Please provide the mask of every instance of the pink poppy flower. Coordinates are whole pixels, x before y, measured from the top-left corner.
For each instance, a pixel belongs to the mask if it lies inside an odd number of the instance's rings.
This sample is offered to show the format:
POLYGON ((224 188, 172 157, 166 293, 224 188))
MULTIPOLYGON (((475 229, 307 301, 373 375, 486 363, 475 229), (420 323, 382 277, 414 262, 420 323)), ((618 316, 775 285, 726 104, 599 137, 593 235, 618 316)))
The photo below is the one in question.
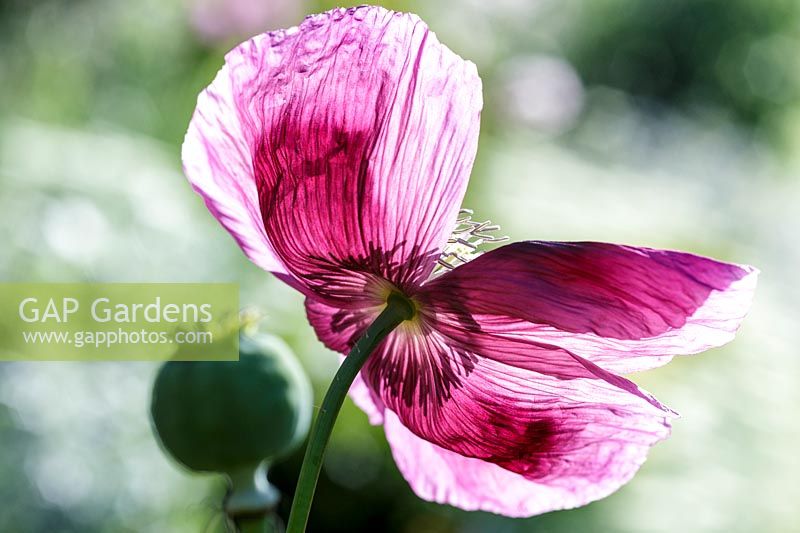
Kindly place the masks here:
POLYGON ((608 495, 630 479, 644 461, 650 446, 667 437, 674 413, 620 374, 657 367, 679 354, 696 353, 730 341, 750 306, 758 272, 752 267, 728 264, 686 253, 590 242, 517 242, 472 258, 475 245, 489 238, 486 227, 458 214, 477 147, 482 86, 475 67, 443 46, 418 17, 374 7, 359 7, 308 17, 299 27, 257 36, 230 52, 214 82, 201 94, 183 146, 184 171, 211 211, 254 263, 275 274, 305 295, 308 317, 321 340, 332 349, 345 354, 395 292, 414 302, 415 317, 402 323, 369 358, 350 394, 375 424, 383 424, 397 464, 415 492, 424 499, 519 517, 581 505, 608 495))

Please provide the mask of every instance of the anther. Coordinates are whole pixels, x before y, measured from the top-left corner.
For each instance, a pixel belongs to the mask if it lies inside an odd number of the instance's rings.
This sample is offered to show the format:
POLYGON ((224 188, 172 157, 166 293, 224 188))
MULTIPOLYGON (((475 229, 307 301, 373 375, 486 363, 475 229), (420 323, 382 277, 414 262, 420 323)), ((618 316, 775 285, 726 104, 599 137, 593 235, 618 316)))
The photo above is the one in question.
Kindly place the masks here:
POLYGON ((481 222, 472 220, 473 211, 469 209, 460 209, 453 233, 448 240, 445 247, 437 261, 437 265, 433 275, 440 274, 446 270, 451 270, 460 265, 468 262, 481 254, 480 246, 487 243, 500 243, 508 240, 508 236, 496 236, 491 233, 500 230, 500 226, 494 224, 489 220, 481 222))

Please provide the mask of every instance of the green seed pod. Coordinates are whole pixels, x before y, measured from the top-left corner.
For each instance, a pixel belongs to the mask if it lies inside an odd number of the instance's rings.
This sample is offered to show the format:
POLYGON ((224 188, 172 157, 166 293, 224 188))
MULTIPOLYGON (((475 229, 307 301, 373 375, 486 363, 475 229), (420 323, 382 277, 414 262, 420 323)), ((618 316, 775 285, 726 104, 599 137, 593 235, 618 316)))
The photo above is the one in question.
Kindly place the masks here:
POLYGON ((222 472, 234 476, 241 472, 254 470, 263 460, 270 461, 293 450, 306 435, 311 420, 312 394, 310 383, 288 346, 277 338, 262 334, 251 335, 240 333, 240 360, 228 362, 192 361, 168 361, 161 367, 153 388, 151 411, 154 428, 163 446, 170 455, 191 470, 222 472))

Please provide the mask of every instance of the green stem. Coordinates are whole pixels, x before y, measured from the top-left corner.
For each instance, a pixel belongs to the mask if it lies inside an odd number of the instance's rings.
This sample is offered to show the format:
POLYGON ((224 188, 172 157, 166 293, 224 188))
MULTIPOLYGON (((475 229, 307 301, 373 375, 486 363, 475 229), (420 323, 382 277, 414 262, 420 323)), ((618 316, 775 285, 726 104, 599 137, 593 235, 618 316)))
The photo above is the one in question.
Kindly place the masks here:
POLYGON ((277 531, 270 526, 270 518, 266 515, 256 517, 246 517, 240 518, 234 521, 238 533, 272 533, 273 531, 277 531))
POLYGON ((392 293, 388 298, 386 307, 356 343, 338 370, 323 400, 319 413, 311 431, 290 513, 287 529, 287 533, 304 533, 322 463, 325 450, 338 414, 352 382, 370 355, 386 336, 405 320, 412 318, 415 312, 413 303, 400 294, 392 293))
POLYGON ((278 490, 269 483, 267 476, 267 462, 263 461, 260 465, 243 467, 229 473, 232 489, 224 504, 224 510, 229 519, 235 524, 237 533, 275 533, 280 530, 275 527, 274 513, 280 498, 278 490))

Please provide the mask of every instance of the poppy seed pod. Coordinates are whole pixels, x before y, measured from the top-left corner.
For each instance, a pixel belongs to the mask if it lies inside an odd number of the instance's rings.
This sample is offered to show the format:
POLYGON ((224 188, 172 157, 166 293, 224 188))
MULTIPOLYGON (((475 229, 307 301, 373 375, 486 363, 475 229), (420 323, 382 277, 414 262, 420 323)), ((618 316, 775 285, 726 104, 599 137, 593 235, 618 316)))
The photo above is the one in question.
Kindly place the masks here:
POLYGON ((240 361, 168 361, 159 370, 152 393, 151 414, 155 431, 163 446, 173 458, 191 470, 224 472, 230 475, 256 468, 258 464, 289 453, 300 443, 307 433, 311 418, 312 393, 309 381, 289 347, 279 339, 268 335, 240 333, 240 361))

